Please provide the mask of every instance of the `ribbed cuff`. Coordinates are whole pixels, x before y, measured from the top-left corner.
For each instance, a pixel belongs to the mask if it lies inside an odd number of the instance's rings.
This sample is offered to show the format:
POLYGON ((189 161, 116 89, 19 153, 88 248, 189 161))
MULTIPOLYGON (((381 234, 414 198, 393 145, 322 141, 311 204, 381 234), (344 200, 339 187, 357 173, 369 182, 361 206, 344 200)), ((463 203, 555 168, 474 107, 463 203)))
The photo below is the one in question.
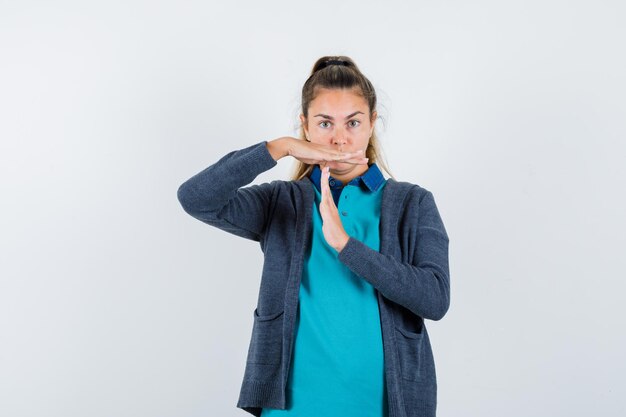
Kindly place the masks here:
POLYGON ((266 407, 282 409, 286 409, 286 400, 282 385, 274 385, 252 380, 245 380, 242 384, 239 400, 236 406, 240 408, 249 407, 266 407))
POLYGON ((363 251, 364 247, 370 250, 374 250, 368 246, 364 243, 354 237, 350 236, 348 241, 342 250, 338 254, 338 260, 347 265, 348 266, 353 265, 357 265, 362 263, 362 256, 368 251, 363 251))
POLYGON ((264 140, 252 146, 252 151, 248 153, 243 156, 244 161, 248 164, 252 172, 263 172, 268 170, 276 166, 278 162, 273 158, 269 151, 267 147, 267 142, 268 141, 264 140))

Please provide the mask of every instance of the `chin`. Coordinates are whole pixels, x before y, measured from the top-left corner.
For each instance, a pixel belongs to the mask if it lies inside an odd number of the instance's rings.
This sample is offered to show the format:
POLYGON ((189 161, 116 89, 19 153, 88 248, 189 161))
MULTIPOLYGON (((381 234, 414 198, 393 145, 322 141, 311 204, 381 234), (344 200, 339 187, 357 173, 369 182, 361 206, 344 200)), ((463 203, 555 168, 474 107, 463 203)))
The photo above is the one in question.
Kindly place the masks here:
POLYGON ((345 163, 341 162, 333 161, 329 161, 327 165, 329 166, 332 171, 332 169, 336 170, 338 169, 343 170, 348 169, 352 164, 345 163))

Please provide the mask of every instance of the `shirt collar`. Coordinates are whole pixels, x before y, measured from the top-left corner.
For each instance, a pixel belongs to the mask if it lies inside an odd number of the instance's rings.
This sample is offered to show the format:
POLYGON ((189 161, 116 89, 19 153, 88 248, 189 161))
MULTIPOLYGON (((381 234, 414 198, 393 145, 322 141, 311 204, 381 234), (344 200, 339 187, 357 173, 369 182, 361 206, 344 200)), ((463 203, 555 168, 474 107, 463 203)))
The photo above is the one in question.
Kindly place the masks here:
MULTIPOLYGON (((346 185, 358 185, 362 184, 372 192, 377 190, 384 181, 385 179, 376 163, 372 163, 368 168, 368 170, 360 176, 353 179, 346 185)), ((319 191, 321 192, 321 170, 317 164, 315 164, 310 174, 310 179, 319 191)), ((329 185, 331 189, 339 189, 343 188, 342 182, 332 177, 332 174, 329 178, 329 185)))

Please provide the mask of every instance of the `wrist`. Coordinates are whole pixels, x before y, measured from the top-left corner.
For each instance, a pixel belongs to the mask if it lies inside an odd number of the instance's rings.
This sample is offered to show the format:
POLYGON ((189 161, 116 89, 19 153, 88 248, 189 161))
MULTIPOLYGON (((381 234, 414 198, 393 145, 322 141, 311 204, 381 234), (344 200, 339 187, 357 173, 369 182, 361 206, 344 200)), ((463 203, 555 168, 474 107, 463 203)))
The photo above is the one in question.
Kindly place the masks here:
POLYGON ((289 154, 289 145, 288 138, 279 138, 267 142, 266 146, 273 159, 277 161, 282 158, 289 154))
POLYGON ((335 249, 338 251, 336 252, 341 252, 347 244, 349 240, 350 236, 346 234, 344 238, 342 239, 341 240, 339 244, 335 249))

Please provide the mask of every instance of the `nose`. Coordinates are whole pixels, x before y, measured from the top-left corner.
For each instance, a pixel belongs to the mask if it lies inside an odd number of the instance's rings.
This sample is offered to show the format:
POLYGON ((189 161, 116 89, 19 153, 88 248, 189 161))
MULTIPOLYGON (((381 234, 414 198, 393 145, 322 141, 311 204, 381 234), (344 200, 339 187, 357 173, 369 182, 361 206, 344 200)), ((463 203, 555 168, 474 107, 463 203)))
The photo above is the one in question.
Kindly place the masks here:
POLYGON ((333 143, 341 148, 347 141, 345 132, 341 131, 334 135, 333 139, 333 143))

